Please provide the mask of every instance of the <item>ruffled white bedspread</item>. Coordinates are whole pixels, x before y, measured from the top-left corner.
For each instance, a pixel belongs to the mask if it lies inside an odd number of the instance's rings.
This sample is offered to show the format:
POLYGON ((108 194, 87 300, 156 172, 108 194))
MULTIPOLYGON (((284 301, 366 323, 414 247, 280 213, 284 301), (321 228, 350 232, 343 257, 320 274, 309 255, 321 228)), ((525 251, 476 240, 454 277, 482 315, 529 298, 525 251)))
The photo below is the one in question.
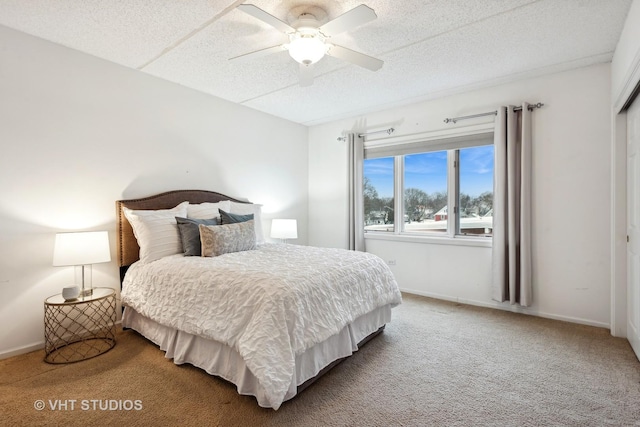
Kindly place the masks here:
POLYGON ((227 254, 214 258, 171 256, 146 264, 136 263, 129 268, 123 283, 122 302, 139 313, 161 324, 203 337, 216 340, 232 347, 243 357, 247 366, 266 390, 271 407, 278 410, 292 381, 296 355, 335 334, 358 317, 386 304, 401 304, 401 295, 394 277, 386 264, 377 256, 361 252, 283 244, 262 244, 256 250, 227 254))

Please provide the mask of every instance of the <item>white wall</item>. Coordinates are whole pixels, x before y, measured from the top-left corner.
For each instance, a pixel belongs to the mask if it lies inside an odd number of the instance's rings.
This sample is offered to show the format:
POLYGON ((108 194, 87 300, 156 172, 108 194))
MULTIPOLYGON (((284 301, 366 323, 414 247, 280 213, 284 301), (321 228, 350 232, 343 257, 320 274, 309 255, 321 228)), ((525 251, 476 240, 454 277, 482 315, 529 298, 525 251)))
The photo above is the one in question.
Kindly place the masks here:
MULTIPOLYGON (((370 131, 394 127, 396 136, 425 132, 452 127, 443 123, 444 118, 490 111, 501 105, 543 101, 546 106, 533 112, 533 228, 534 302, 528 313, 606 327, 610 321, 610 228, 610 96, 610 64, 603 64, 571 71, 507 84, 316 126, 309 129, 309 241, 312 246, 346 247, 347 188, 346 183, 346 145, 336 139, 346 131, 370 131)), ((517 310, 508 304, 495 303, 490 297, 491 248, 439 245, 366 239, 367 250, 398 262, 392 268, 403 290, 469 303, 517 310)), ((479 121, 460 121, 457 126, 468 125, 479 121)))
MULTIPOLYGON (((296 217, 299 222, 299 243, 307 243, 307 147, 308 131, 306 127, 218 99, 70 49, 0 26, 0 357, 40 347, 43 342, 43 300, 74 280, 74 267, 51 267, 54 234, 60 230, 110 230, 112 256, 115 260, 115 200, 145 196, 171 189, 209 189, 264 204, 264 229, 268 233, 272 217, 296 217)), ((120 289, 116 262, 94 265, 94 286, 101 285, 120 289)))

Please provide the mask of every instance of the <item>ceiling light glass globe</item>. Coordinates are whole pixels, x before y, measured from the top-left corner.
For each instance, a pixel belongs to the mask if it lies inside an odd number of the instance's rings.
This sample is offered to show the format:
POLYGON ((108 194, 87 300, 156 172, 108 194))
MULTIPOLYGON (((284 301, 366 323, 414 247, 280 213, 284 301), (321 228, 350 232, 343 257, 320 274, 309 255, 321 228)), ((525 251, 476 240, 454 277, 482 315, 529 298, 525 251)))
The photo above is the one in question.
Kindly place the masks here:
POLYGON ((291 57, 298 62, 302 64, 309 65, 318 61, 326 54, 326 45, 320 39, 316 37, 301 36, 296 38, 290 42, 288 50, 291 57))

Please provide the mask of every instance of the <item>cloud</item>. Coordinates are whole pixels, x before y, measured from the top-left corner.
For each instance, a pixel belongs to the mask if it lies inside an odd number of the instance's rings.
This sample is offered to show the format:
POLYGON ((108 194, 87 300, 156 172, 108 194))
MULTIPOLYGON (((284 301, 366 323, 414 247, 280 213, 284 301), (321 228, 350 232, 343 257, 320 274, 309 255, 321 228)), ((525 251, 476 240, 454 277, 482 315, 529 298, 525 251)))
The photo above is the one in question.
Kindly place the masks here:
POLYGON ((425 175, 442 174, 446 177, 447 171, 447 151, 440 151, 438 152, 424 153, 405 156, 405 174, 420 174, 425 175))
POLYGON ((493 173, 494 167, 494 152, 493 145, 474 147, 468 149, 460 150, 460 156, 461 170, 466 174, 484 174, 493 173))
POLYGON ((394 165, 393 158, 382 158, 378 159, 369 159, 365 160, 364 165, 364 175, 370 177, 375 175, 380 176, 393 176, 394 172, 394 165))

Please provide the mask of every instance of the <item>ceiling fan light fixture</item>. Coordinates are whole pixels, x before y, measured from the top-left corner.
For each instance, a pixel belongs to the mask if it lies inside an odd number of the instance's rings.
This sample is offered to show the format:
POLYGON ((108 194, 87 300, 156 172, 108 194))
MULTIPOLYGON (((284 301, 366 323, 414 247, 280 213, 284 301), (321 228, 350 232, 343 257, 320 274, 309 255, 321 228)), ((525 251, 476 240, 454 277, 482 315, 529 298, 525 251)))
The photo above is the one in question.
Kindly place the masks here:
POLYGON ((331 38, 335 35, 359 26, 377 18, 374 9, 362 4, 325 23, 327 14, 321 7, 313 5, 305 5, 291 9, 290 16, 304 7, 305 12, 298 15, 298 19, 289 24, 252 4, 240 4, 236 8, 262 21, 288 36, 290 42, 279 45, 261 49, 253 52, 235 57, 230 59, 240 59, 253 58, 287 50, 292 58, 299 63, 299 78, 300 86, 310 86, 314 79, 314 64, 319 61, 326 55, 346 61, 372 71, 376 71, 382 67, 384 61, 338 45, 328 43, 331 38), (319 15, 321 19, 315 18, 319 15))
POLYGON ((327 50, 326 44, 316 35, 301 34, 297 33, 291 40, 288 46, 288 50, 291 57, 300 64, 308 65, 313 64, 320 60, 325 54, 327 50))

